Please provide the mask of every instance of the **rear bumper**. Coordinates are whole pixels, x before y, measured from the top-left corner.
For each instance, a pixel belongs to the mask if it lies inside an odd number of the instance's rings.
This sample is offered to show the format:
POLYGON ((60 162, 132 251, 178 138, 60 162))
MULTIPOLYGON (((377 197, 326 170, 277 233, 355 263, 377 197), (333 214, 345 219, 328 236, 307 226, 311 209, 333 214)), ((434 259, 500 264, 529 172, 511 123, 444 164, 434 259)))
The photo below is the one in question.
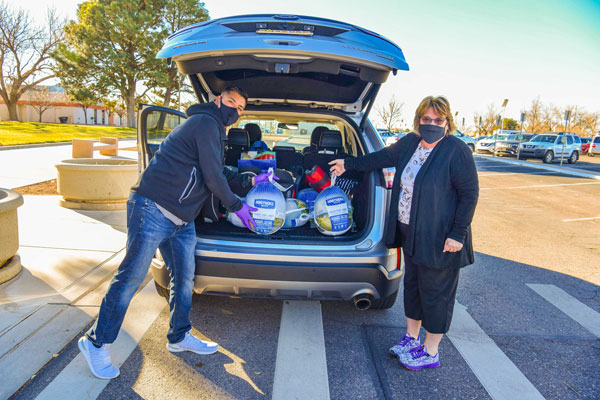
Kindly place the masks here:
MULTIPOLYGON (((196 273, 194 280, 194 292, 201 294, 212 294, 248 297, 262 297, 284 299, 341 300, 350 300, 359 294, 370 294, 376 299, 388 296, 398 289, 403 270, 402 268, 389 271, 381 264, 329 264, 310 265, 298 263, 271 263, 264 261, 240 260, 231 261, 216 259, 197 258, 196 273)), ((156 283, 164 287, 169 287, 170 278, 167 270, 162 262, 155 259, 150 267, 156 283)))

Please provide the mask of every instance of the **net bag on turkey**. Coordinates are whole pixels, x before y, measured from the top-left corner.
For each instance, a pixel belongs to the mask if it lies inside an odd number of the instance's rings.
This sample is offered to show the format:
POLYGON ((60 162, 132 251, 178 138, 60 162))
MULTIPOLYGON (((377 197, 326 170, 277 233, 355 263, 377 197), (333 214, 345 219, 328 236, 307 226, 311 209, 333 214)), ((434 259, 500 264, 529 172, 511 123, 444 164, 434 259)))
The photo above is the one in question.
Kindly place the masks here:
POLYGON ((286 201, 281 191, 269 182, 264 182, 256 185, 251 189, 246 197, 246 203, 250 206, 257 208, 257 211, 253 212, 252 216, 256 224, 252 231, 259 234, 267 235, 275 233, 283 226, 286 215, 286 201))
POLYGON ((300 200, 296 199, 286 199, 286 216, 283 228, 291 228, 303 226, 310 218, 309 215, 309 208, 305 203, 300 200))
POLYGON ((336 186, 332 186, 323 190, 317 197, 314 204, 314 221, 318 230, 325 235, 334 236, 342 235, 350 229, 352 224, 352 208, 347 196, 342 189, 336 186))

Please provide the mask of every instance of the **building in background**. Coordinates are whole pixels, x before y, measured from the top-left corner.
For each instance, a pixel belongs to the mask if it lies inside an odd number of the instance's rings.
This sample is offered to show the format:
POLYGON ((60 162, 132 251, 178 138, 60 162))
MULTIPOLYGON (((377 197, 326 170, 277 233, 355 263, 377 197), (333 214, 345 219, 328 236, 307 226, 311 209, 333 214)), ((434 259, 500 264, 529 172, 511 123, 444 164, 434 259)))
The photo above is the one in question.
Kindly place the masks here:
MULTIPOLYGON (((49 123, 60 123, 62 118, 66 118, 66 123, 73 124, 86 124, 83 107, 78 103, 71 101, 66 94, 64 88, 58 85, 52 86, 40 86, 35 90, 30 90, 23 94, 17 104, 17 110, 19 118, 21 122, 39 122, 39 115, 34 105, 44 103, 49 107, 42 113, 42 122, 49 123), (38 91, 45 92, 42 100, 38 94, 38 91)), ((109 114, 107 107, 100 104, 88 107, 87 112, 87 124, 122 126, 126 125, 126 115, 122 119, 115 113, 109 114)), ((0 98, 0 121, 8 121, 9 117, 8 110, 2 98, 0 98)))

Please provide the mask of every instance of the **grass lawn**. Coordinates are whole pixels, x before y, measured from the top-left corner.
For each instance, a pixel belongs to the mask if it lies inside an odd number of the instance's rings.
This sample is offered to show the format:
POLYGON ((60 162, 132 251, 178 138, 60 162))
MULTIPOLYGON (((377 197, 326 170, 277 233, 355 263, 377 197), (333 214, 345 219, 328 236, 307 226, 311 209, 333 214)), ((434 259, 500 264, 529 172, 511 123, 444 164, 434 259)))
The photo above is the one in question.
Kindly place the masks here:
POLYGON ((74 138, 98 139, 102 136, 107 136, 121 138, 136 138, 136 128, 104 126, 96 125, 52 124, 48 123, 24 122, 0 122, 0 146, 5 145, 11 145, 54 142, 69 141, 74 138))

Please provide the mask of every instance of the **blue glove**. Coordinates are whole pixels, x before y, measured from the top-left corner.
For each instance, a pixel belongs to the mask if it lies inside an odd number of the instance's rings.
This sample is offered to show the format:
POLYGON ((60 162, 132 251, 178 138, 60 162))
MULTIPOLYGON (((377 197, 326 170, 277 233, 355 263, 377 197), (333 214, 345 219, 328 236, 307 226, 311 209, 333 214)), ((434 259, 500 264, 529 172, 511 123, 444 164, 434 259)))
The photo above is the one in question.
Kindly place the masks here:
POLYGON ((260 174, 254 177, 254 185, 258 184, 259 183, 268 182, 272 174, 273 176, 273 180, 278 181, 279 179, 275 174, 274 176, 272 170, 271 172, 263 173, 260 174))
POLYGON ((240 219, 245 226, 249 229, 255 228, 256 224, 252 217, 250 213, 251 212, 257 211, 257 209, 246 204, 247 203, 242 203, 243 205, 241 209, 237 211, 234 212, 240 219))

